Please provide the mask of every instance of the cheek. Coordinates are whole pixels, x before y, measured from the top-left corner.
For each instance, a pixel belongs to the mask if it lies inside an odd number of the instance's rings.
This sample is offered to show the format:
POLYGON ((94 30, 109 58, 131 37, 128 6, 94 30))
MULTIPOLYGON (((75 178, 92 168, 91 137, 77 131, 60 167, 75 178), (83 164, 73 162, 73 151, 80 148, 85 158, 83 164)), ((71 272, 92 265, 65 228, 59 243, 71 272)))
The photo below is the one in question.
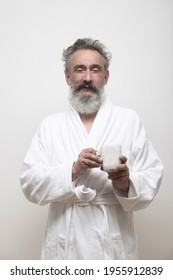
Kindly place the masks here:
POLYGON ((66 79, 67 83, 69 86, 73 85, 77 85, 78 84, 82 81, 82 77, 79 75, 70 74, 66 74, 66 79))
POLYGON ((101 85, 102 86, 106 84, 106 82, 105 78, 101 77, 98 78, 94 80, 96 81, 94 81, 96 85, 100 86, 101 85))
POLYGON ((71 78, 71 83, 74 84, 79 84, 83 82, 83 76, 81 75, 76 75, 72 77, 71 78))

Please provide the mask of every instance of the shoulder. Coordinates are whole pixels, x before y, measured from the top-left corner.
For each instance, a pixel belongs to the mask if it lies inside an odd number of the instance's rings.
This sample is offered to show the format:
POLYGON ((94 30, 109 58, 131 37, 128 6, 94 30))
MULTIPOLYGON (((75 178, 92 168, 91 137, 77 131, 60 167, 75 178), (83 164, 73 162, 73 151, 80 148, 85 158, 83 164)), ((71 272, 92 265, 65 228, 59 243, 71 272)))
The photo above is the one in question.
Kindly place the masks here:
POLYGON ((142 138, 145 138, 146 136, 145 126, 144 126, 143 122, 140 117, 138 113, 133 109, 125 107, 113 105, 114 119, 115 119, 117 124, 121 129, 121 132, 124 128, 124 131, 128 132, 129 135, 134 138, 135 137, 136 139, 140 134, 142 138))
POLYGON ((44 124, 51 124, 56 123, 63 120, 66 116, 67 112, 65 110, 64 112, 60 112, 53 114, 49 115, 44 118, 43 119, 41 123, 44 124))
POLYGON ((43 119, 40 124, 38 128, 38 131, 47 131, 47 132, 55 129, 57 130, 61 125, 62 127, 65 117, 66 119, 67 112, 65 111, 63 112, 61 112, 49 115, 43 118, 43 119))
POLYGON ((113 105, 113 109, 114 113, 118 116, 117 117, 124 119, 135 120, 140 120, 139 114, 134 110, 130 108, 119 106, 113 105))

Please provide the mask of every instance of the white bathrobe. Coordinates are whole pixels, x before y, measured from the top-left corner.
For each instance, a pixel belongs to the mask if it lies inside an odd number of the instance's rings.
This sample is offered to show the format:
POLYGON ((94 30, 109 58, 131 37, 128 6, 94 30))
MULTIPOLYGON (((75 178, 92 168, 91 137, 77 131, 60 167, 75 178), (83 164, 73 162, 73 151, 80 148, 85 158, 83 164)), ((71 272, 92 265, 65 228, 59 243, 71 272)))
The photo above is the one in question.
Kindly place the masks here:
POLYGON ((79 259, 92 260, 105 259, 109 260, 114 259, 137 259, 137 241, 133 221, 133 211, 139 210, 146 207, 154 198, 160 186, 163 170, 163 166, 153 147, 148 139, 144 128, 137 114, 133 110, 112 105, 112 104, 107 98, 97 114, 90 132, 88 134, 82 123, 78 113, 74 109, 70 107, 68 111, 56 114, 45 118, 34 136, 30 147, 25 158, 21 173, 21 185, 24 193, 28 200, 34 203, 41 205, 50 204, 48 219, 45 236, 42 249, 42 259, 79 259), (75 181, 72 182, 72 166, 82 149, 91 147, 99 151, 101 144, 115 144, 122 145, 122 154, 128 158, 127 164, 130 171, 130 178, 131 182, 128 197, 126 197, 112 185, 107 173, 97 168, 89 170, 75 181))

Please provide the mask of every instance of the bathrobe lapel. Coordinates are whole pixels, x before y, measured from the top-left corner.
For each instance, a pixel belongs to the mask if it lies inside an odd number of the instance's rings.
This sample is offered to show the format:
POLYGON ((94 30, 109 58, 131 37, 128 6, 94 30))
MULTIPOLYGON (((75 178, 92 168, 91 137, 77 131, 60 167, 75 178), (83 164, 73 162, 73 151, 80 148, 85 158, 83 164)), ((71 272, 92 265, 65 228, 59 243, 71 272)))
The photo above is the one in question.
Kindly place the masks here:
POLYGON ((69 139, 68 140, 71 147, 71 151, 74 151, 75 157, 82 149, 86 148, 91 147, 97 150, 99 150, 100 146, 104 143, 111 130, 110 118, 112 110, 112 105, 110 101, 106 98, 105 102, 104 103, 99 110, 94 121, 91 129, 89 133, 86 130, 82 122, 78 113, 71 107, 67 116, 67 122, 69 139))

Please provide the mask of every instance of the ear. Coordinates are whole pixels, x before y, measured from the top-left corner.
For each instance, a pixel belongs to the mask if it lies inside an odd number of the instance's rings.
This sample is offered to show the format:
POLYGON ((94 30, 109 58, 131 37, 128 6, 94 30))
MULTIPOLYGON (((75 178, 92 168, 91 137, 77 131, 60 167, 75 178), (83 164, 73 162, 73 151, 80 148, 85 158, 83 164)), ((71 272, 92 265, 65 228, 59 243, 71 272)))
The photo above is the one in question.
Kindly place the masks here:
POLYGON ((109 77, 109 71, 107 70, 105 74, 105 86, 107 84, 109 77))
POLYGON ((70 76, 68 71, 65 71, 65 78, 68 85, 71 85, 70 76))

